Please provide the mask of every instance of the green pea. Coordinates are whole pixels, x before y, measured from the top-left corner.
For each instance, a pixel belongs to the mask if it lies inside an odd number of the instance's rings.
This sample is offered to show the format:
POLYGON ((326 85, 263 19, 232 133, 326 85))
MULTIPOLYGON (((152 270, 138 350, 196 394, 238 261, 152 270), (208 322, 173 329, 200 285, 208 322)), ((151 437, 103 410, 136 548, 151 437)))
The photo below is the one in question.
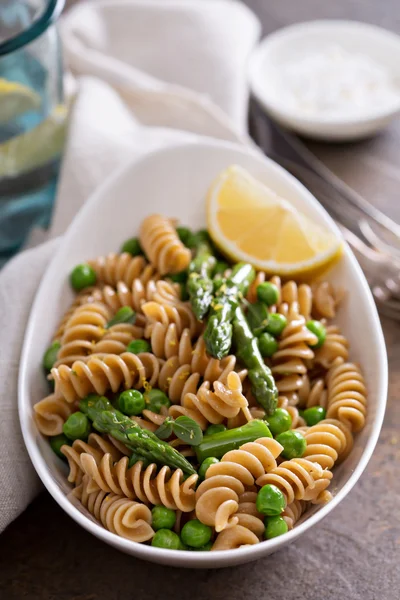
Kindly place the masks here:
POLYGON ((210 541, 212 536, 212 528, 202 523, 198 519, 194 519, 187 522, 183 527, 181 531, 181 537, 183 542, 190 547, 194 548, 198 548, 202 547, 210 541))
POLYGON ((97 280, 97 276, 95 271, 89 264, 83 263, 75 267, 71 273, 70 277, 70 281, 71 285, 74 290, 79 291, 87 287, 95 285, 97 280))
POLYGON ((265 518, 265 531, 264 535, 265 539, 271 539, 278 536, 282 535, 288 531, 288 526, 286 522, 283 517, 279 516, 273 516, 265 518))
POLYGON ((280 408, 276 408, 273 414, 267 418, 269 428, 274 437, 290 429, 292 424, 292 420, 290 415, 286 409, 280 408))
POLYGON ((58 434, 60 435, 53 436, 49 438, 49 442, 51 447, 55 454, 64 460, 66 460, 66 458, 62 452, 61 451, 61 447, 65 445, 71 445, 71 441, 67 438, 65 434, 58 434))
POLYGON ((180 544, 178 549, 180 550, 184 550, 186 551, 191 550, 187 545, 182 542, 182 540, 180 540, 180 544))
POLYGON ((73 441, 78 439, 86 441, 89 435, 91 427, 90 422, 86 415, 78 411, 71 414, 65 422, 63 426, 63 431, 66 437, 73 441))
POLYGON ((160 413, 161 407, 164 406, 168 408, 171 404, 171 403, 168 397, 165 393, 158 389, 152 389, 144 394, 144 398, 148 409, 156 413, 160 413))
POLYGON ((270 282, 265 282, 257 286, 257 297, 259 301, 264 302, 267 306, 271 306, 278 303, 279 299, 279 291, 276 285, 270 282))
POLYGON ((281 491, 277 486, 270 484, 266 484, 258 491, 256 502, 256 507, 259 512, 267 516, 276 516, 281 514, 286 505, 285 497, 281 491))
POLYGON ((106 325, 106 329, 107 329, 115 325, 127 323, 132 324, 136 321, 136 314, 134 310, 129 306, 123 306, 118 310, 114 316, 106 325))
POLYGON ((121 252, 124 253, 128 253, 132 255, 133 256, 143 255, 143 251, 140 244, 139 240, 137 237, 133 237, 125 241, 121 248, 121 252))
POLYGON ((152 508, 152 526, 155 531, 159 530, 164 529, 168 530, 173 528, 175 524, 176 520, 176 515, 174 510, 168 508, 161 505, 157 505, 152 508))
POLYGON ((268 323, 266 327, 266 331, 275 337, 277 337, 281 335, 287 324, 287 320, 285 316, 278 313, 273 313, 269 315, 268 323))
POLYGON ((222 261, 217 261, 213 270, 213 277, 223 275, 228 268, 229 270, 229 266, 226 262, 222 261))
POLYGON ((146 406, 144 398, 141 392, 133 389, 128 389, 130 390, 126 390, 120 394, 118 401, 119 410, 127 416, 138 415, 142 413, 146 406))
POLYGON ((304 410, 302 415, 305 420, 307 425, 310 426, 316 425, 318 423, 322 420, 326 418, 326 410, 322 407, 318 406, 314 406, 304 410))
POLYGON ((58 341, 56 341, 45 351, 42 362, 43 366, 46 371, 50 371, 53 367, 53 366, 57 359, 58 352, 61 347, 61 343, 58 341))
POLYGON ((269 333, 265 332, 260 335, 258 339, 258 344, 260 352, 263 357, 272 357, 278 349, 279 345, 275 338, 269 333))
POLYGON ((191 548, 192 551, 209 551, 212 549, 213 543, 212 541, 211 541, 206 544, 205 545, 198 548, 191 548))
POLYGON ((204 435, 212 435, 226 430, 226 426, 222 424, 211 424, 206 430, 204 435))
POLYGON ((191 238, 192 234, 191 230, 189 228, 182 226, 178 226, 177 228, 176 226, 176 231, 182 243, 186 246, 188 246, 189 239, 191 238))
POLYGON ((307 447, 307 443, 304 437, 301 433, 296 431, 290 430, 291 431, 286 431, 280 434, 275 438, 283 447, 282 456, 289 460, 293 458, 298 458, 302 457, 307 447))
POLYGON ((306 324, 307 329, 311 332, 316 336, 318 340, 316 344, 312 345, 313 348, 320 348, 324 344, 326 337, 326 329, 324 325, 320 321, 314 320, 309 320, 306 324))
POLYGON ((180 549, 181 541, 178 535, 172 531, 168 529, 159 529, 155 534, 152 540, 151 545, 156 547, 175 550, 180 549))
POLYGON ((204 479, 207 471, 209 467, 213 464, 219 463, 220 462, 218 458, 212 457, 207 457, 201 464, 198 471, 199 477, 204 479))
POLYGON ((186 283, 186 282, 188 278, 188 274, 187 270, 177 273, 173 274, 169 274, 165 276, 175 283, 186 283))
POLYGON ((126 351, 135 354, 143 353, 152 351, 151 350, 151 346, 148 341, 139 339, 141 340, 134 340, 127 345, 126 351))

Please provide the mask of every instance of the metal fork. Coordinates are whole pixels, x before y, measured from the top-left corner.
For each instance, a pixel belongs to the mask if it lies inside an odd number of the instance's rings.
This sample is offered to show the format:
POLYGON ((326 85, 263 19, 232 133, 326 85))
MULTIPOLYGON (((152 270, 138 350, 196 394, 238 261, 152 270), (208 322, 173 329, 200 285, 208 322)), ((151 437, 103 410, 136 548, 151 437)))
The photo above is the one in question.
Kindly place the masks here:
POLYGON ((377 306, 381 313, 400 321, 400 225, 378 210, 336 176, 297 138, 274 123, 268 122, 270 128, 266 131, 266 117, 256 112, 254 116, 258 122, 253 127, 253 135, 266 154, 284 167, 307 186, 336 221, 362 267, 373 293, 377 306))

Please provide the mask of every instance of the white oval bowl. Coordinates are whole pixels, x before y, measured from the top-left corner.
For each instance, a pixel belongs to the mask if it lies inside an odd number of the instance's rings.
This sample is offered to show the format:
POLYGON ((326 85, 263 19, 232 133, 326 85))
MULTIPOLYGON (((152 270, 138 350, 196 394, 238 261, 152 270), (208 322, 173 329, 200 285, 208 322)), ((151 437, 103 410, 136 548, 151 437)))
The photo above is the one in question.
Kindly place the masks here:
POLYGON ((31 311, 22 354, 19 378, 19 413, 24 440, 34 466, 47 489, 63 509, 78 523, 97 537, 118 549, 140 558, 163 564, 195 568, 215 568, 245 563, 267 555, 290 543, 326 516, 347 494, 363 472, 377 442, 384 414, 387 390, 387 364, 384 340, 375 305, 365 278, 353 254, 346 245, 342 261, 329 273, 329 280, 350 290, 337 319, 351 343, 351 357, 362 365, 369 391, 367 426, 356 438, 353 452, 335 471, 332 489, 334 496, 332 501, 308 514, 292 531, 280 537, 255 545, 235 550, 206 553, 167 550, 139 544, 120 537, 102 528, 78 502, 73 503, 66 497, 71 488, 66 479, 67 467, 51 450, 48 443, 38 432, 33 417, 32 405, 49 393, 41 366, 41 358, 50 341, 58 321, 73 299, 67 276, 75 265, 93 257, 118 250, 124 240, 136 234, 141 220, 150 213, 157 212, 180 218, 181 222, 195 228, 205 227, 205 198, 208 187, 219 172, 232 164, 239 164, 317 221, 340 236, 336 225, 307 189, 277 164, 259 154, 235 145, 211 140, 193 144, 186 144, 154 152, 122 169, 90 198, 71 224, 41 283, 31 311))
POLYGON ((327 141, 347 141, 359 139, 372 135, 383 128, 400 113, 400 94, 397 102, 389 107, 377 108, 371 105, 371 110, 362 114, 359 118, 340 116, 305 115, 286 106, 281 102, 274 85, 279 68, 295 57, 298 59, 309 53, 331 45, 337 45, 347 51, 360 53, 373 59, 387 68, 399 84, 400 80, 400 36, 379 27, 355 21, 335 20, 320 20, 296 24, 279 30, 263 39, 253 52, 249 61, 248 71, 250 84, 253 94, 268 114, 280 124, 304 136, 327 141))

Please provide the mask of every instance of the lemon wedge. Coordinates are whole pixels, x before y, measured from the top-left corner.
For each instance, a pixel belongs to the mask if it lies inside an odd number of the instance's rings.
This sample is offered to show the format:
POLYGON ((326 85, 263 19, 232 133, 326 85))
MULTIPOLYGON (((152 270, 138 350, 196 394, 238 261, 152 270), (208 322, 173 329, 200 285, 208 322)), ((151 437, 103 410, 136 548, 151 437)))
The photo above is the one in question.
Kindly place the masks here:
POLYGON ((9 81, 3 78, 0 78, 0 124, 6 123, 11 120, 28 111, 38 109, 41 103, 41 97, 33 89, 16 82, 9 81))
POLYGON ((284 276, 310 277, 322 272, 341 255, 343 241, 299 211, 288 201, 282 198, 239 166, 231 166, 220 174, 209 191, 207 201, 207 211, 208 227, 213 240, 223 253, 233 260, 249 262, 259 270, 284 276))
POLYGON ((67 107, 63 105, 58 105, 48 117, 36 127, 30 130, 25 133, 15 137, 0 145, 0 177, 13 177, 40 167, 50 162, 55 159, 61 154, 65 141, 67 129, 67 118, 68 114, 67 107))

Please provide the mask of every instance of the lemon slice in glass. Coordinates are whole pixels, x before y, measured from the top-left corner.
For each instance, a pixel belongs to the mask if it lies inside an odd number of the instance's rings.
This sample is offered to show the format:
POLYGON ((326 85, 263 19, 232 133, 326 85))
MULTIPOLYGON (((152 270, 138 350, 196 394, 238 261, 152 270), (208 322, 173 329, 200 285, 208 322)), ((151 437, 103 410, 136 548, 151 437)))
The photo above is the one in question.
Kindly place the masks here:
POLYGON ((207 203, 207 216, 210 235, 220 250, 233 260, 249 262, 259 270, 284 276, 313 276, 323 271, 341 255, 343 241, 299 211, 289 202, 260 182, 239 166, 231 166, 220 174, 209 191, 207 203))
POLYGON ((56 159, 62 152, 66 136, 68 111, 66 106, 62 105, 58 105, 50 115, 42 122, 39 125, 25 133, 15 137, 0 145, 0 177, 13 177, 40 167, 45 165, 56 159))
POLYGON ((40 95, 36 93, 33 89, 16 82, 9 81, 3 78, 0 78, 0 124, 4 124, 24 113, 28 111, 34 110, 39 108, 41 103, 40 95))

